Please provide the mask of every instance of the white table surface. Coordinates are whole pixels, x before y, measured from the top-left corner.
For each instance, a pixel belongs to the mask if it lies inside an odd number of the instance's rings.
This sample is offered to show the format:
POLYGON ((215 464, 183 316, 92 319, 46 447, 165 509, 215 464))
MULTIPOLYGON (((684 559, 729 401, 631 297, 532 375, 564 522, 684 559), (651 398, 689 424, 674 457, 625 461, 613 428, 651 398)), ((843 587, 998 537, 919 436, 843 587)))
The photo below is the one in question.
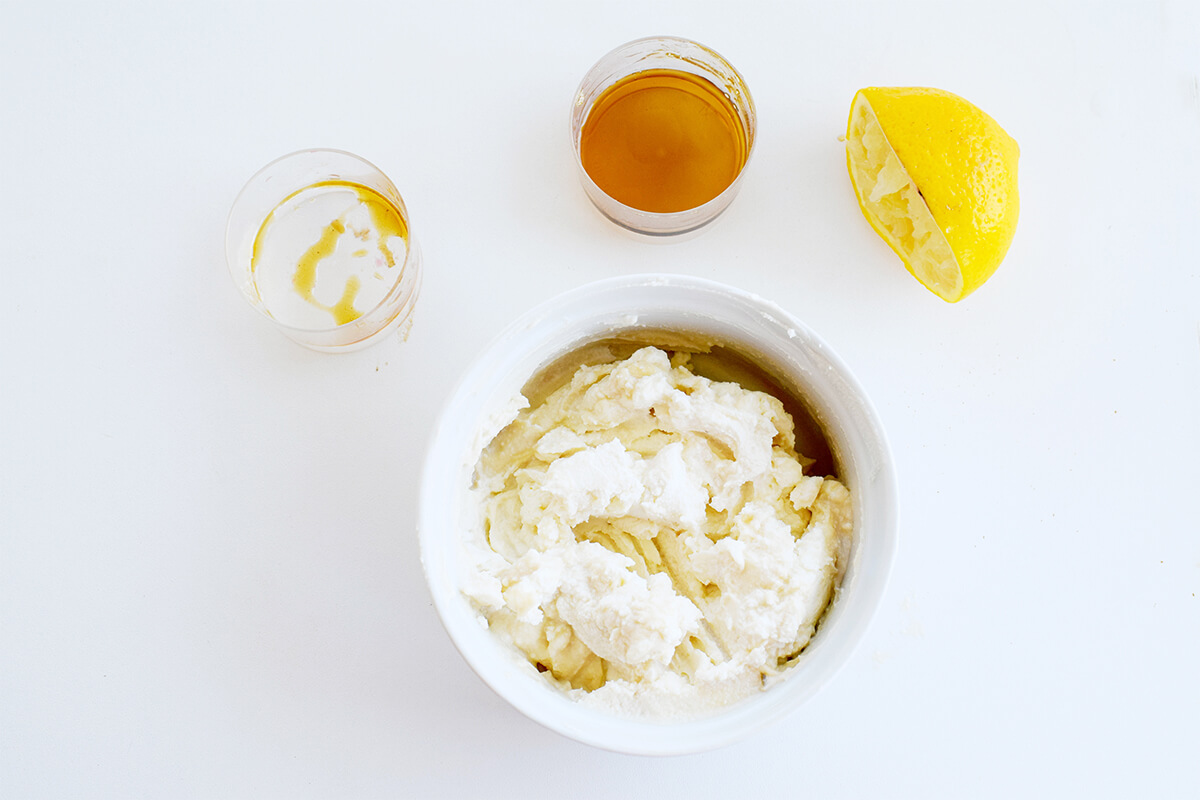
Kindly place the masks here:
POLYGON ((1098 6, 757 3, 425 3, 4 5, 0 33, 2 292, 0 343, 0 797, 662 797, 1197 796, 1200 791, 1200 254, 1200 8, 1186 1, 1098 6), (500 328, 540 300, 595 279, 643 272, 685 273, 723 281, 776 300, 824 336, 864 384, 885 423, 900 476, 900 549, 880 612, 853 659, 820 694, 780 724, 712 754, 664 759, 624 757, 571 742, 528 721, 488 690, 454 651, 429 602, 413 529, 426 436, 457 377, 500 328), (224 218, 241 184, 273 157, 312 145, 349 149, 379 164, 405 195, 425 257, 425 283, 411 336, 351 355, 315 355, 285 340, 242 301, 222 259, 224 218), (758 107, 760 139, 740 196, 716 225, 688 241, 653 244, 620 232, 591 209, 576 180, 567 133, 568 104, 580 76, 610 47, 654 32, 689 36, 722 51, 748 79, 758 107), (916 284, 859 215, 839 143, 854 90, 867 85, 934 85, 968 96, 1020 141, 1021 222, 1007 260, 983 290, 951 307, 916 284))

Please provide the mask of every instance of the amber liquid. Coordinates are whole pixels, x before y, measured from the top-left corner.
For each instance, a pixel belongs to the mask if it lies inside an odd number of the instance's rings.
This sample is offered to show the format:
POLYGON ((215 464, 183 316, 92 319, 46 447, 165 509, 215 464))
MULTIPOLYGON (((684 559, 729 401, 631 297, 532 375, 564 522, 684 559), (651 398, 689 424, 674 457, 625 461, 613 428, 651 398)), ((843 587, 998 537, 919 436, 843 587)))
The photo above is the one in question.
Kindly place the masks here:
POLYGON ((581 132, 580 152, 584 170, 602 191, 625 205, 647 212, 670 213, 693 209, 715 198, 733 183, 748 158, 749 144, 744 124, 733 102, 709 80, 686 72, 658 68, 629 75, 604 91, 593 105, 581 132))

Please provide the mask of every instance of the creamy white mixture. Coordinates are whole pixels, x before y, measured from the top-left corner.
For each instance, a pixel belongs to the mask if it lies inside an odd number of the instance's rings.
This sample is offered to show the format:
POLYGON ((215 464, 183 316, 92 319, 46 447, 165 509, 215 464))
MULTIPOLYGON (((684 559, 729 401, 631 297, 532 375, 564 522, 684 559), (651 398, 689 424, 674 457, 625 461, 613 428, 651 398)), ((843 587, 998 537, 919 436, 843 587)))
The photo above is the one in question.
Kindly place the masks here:
POLYGON ((524 409, 484 450, 475 473, 482 518, 477 540, 468 545, 470 565, 463 588, 494 632, 520 649, 535 668, 580 701, 643 716, 676 716, 702 713, 759 691, 808 643, 837 586, 849 550, 852 528, 849 493, 837 480, 803 473, 808 460, 794 451, 793 421, 777 398, 689 372, 688 356, 646 347, 621 362, 580 368, 568 383, 534 407, 524 409))

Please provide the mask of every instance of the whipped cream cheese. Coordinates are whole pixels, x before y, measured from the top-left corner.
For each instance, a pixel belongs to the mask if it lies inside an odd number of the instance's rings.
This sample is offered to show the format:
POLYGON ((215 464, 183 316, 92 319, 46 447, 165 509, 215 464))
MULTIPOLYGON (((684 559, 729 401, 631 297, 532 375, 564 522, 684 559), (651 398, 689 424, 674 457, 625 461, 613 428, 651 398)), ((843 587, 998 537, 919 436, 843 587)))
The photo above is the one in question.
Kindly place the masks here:
POLYGON ((622 362, 580 367, 565 385, 520 413, 483 448, 475 474, 481 524, 468 548, 468 569, 461 586, 491 630, 522 652, 533 668, 581 702, 640 716, 682 716, 702 713, 761 690, 807 645, 836 590, 851 546, 852 524, 849 492, 837 479, 804 474, 811 461, 795 451, 793 421, 775 396, 692 374, 687 353, 644 347, 622 362))

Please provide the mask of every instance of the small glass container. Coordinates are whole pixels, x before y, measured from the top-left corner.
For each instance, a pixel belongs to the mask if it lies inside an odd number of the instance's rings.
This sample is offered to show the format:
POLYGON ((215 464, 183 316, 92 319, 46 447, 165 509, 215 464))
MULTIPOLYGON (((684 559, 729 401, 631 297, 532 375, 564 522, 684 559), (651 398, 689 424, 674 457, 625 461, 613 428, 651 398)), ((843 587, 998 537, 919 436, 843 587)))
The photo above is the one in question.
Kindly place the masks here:
POLYGON ((376 166, 346 151, 312 148, 283 156, 264 167, 249 180, 231 207, 226 234, 226 257, 231 275, 247 301, 289 338, 308 348, 323 352, 346 352, 367 347, 409 322, 422 280, 421 258, 404 202, 393 183, 376 166))
MULTIPOLYGON (((600 212, 617 224, 639 233, 656 236, 669 236, 690 232, 711 222, 729 206, 740 186, 756 140, 756 110, 745 80, 725 58, 704 45, 680 37, 656 36, 630 41, 602 57, 583 78, 575 95, 569 119, 576 163, 585 193, 600 212), (649 208, 653 203, 631 201, 629 197, 615 197, 619 192, 606 191, 586 167, 590 117, 609 113, 614 106, 608 104, 622 86, 629 92, 639 78, 683 73, 696 86, 704 87, 719 102, 712 107, 730 123, 727 134, 737 152, 736 171, 722 190, 699 196, 703 200, 682 208, 649 208)), ((630 145, 629 160, 613 168, 631 174, 641 173, 654 152, 695 150, 697 130, 669 107, 642 103, 643 116, 610 125, 624 124, 631 143, 644 130, 663 124, 673 126, 666 145, 648 140, 630 145)), ((674 171, 663 169, 654 183, 672 189, 673 176, 689 179, 687 165, 674 171)), ((703 113, 695 119, 711 119, 713 114, 703 113)))

